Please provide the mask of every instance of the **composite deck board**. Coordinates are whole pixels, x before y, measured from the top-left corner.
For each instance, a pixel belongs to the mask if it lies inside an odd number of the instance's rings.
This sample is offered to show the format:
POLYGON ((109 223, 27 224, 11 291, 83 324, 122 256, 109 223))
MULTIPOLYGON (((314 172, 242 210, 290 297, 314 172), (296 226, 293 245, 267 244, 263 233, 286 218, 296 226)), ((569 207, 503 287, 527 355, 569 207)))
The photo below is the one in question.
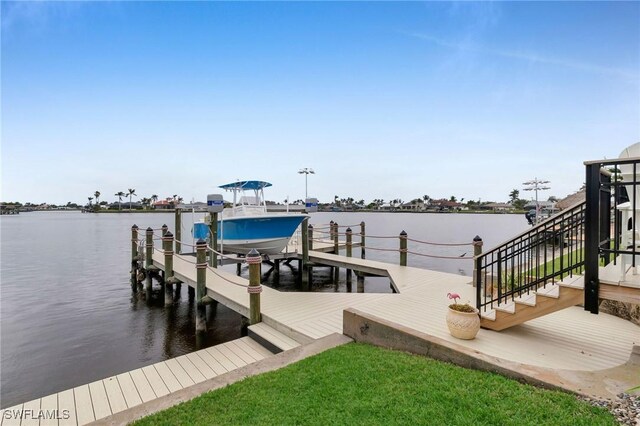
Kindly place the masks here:
POLYGON ((216 346, 205 349, 207 352, 209 354, 221 364, 227 371, 231 371, 238 368, 226 355, 221 352, 216 346))
POLYGON ((154 365, 150 367, 155 369, 169 391, 169 393, 177 391, 183 388, 183 387, 178 380, 174 374, 170 369, 166 362, 161 362, 154 365))
POLYGON ((205 379, 210 379, 218 375, 198 354, 199 353, 195 352, 185 355, 194 366, 195 366, 205 379))
POLYGON ((250 364, 256 361, 256 360, 242 348, 232 342, 228 342, 223 345, 226 347, 231 351, 232 351, 245 362, 248 364, 250 364))
POLYGON ((116 413, 127 409, 127 406, 124 395, 121 389, 117 378, 114 376, 103 380, 103 382, 106 392, 111 410, 112 413, 116 413))
POLYGON ((224 344, 218 346, 217 349, 222 353, 235 365, 239 368, 249 364, 246 362, 240 357, 226 346, 224 344))
POLYGON ((62 417, 62 411, 58 411, 58 394, 53 394, 42 398, 40 402, 40 410, 42 410, 43 418, 40 419, 40 426, 54 426, 58 425, 59 421, 58 417, 62 417))
POLYGON ((207 379, 205 377, 199 370, 189 358, 185 355, 175 358, 174 358, 180 365, 194 382, 195 383, 199 383, 207 379))
POLYGON ((85 385, 74 388, 73 391, 75 402, 75 408, 78 426, 83 425, 91 422, 95 420, 95 416, 92 403, 89 389, 89 385, 85 385))
MULTIPOLYGON (((145 374, 143 370, 140 368, 129 372, 129 373, 142 402, 147 402, 152 400, 156 398, 156 394, 151 384, 145 374)), ((158 375, 158 379, 161 380, 158 375)), ((165 394, 169 392, 167 390, 165 394)), ((161 384, 164 386, 164 383, 161 384)), ((166 389, 166 385, 164 388, 166 389)))
MULTIPOLYGON (((156 397, 160 397, 171 393, 165 381, 160 374, 158 370, 158 364, 154 365, 148 366, 142 368, 143 373, 148 381, 156 397)), ((175 377, 169 380, 175 381, 175 377)), ((178 388, 180 388, 179 385, 178 383, 178 388)))
POLYGON ((264 359, 265 357, 264 355, 257 351, 246 342, 252 339, 246 337, 239 339, 228 343, 234 344, 240 347, 256 361, 264 359))
POLYGON ((12 426, 16 425, 19 426, 21 422, 20 416, 23 408, 23 404, 19 404, 8 408, 2 411, 2 426, 12 426), (5 412, 9 412, 9 415, 5 414, 5 412), (7 418, 4 417, 7 416, 7 418))
POLYGON ((57 394, 58 408, 61 417, 58 422, 58 426, 74 426, 79 424, 77 416, 77 403, 75 399, 74 393, 74 389, 68 389, 57 394), (66 412, 68 416, 63 414, 66 412), (68 410, 67 412, 64 410, 68 410))
POLYGON ((39 419, 38 417, 41 406, 41 399, 40 398, 24 403, 23 407, 24 413, 21 423, 20 422, 21 426, 39 426, 39 419))
POLYGON ((163 362, 175 377, 179 383, 182 388, 190 386, 196 383, 195 382, 184 369, 179 362, 175 359, 169 359, 163 362))
POLYGON ((225 374, 228 370, 216 359, 206 350, 201 350, 203 351, 198 351, 195 355, 199 356, 215 373, 216 375, 225 374))
POLYGON ((131 375, 128 371, 127 373, 120 374, 116 376, 124 397, 126 404, 128 408, 138 405, 142 403, 142 399, 135 385, 131 375))
POLYGON ((91 396, 91 400, 93 407, 94 413, 96 420, 108 416, 112 413, 110 407, 109 402, 103 381, 102 380, 96 381, 89 384, 89 391, 91 396))
POLYGON ((257 352, 264 358, 268 357, 273 355, 270 351, 252 339, 250 338, 244 338, 242 339, 246 344, 257 352))

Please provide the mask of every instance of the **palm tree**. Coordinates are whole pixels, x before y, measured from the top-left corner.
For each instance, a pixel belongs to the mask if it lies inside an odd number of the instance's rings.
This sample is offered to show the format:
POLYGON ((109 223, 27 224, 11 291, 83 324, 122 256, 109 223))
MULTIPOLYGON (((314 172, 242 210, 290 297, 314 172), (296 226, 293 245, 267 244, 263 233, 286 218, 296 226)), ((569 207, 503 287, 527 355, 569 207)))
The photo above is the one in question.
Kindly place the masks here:
POLYGON ((91 207, 92 203, 93 197, 88 197, 89 203, 89 207, 91 207))
POLYGON ((515 189, 513 189, 509 194, 510 202, 513 204, 519 197, 519 190, 515 189))
POLYGON ((151 197, 151 199, 154 204, 154 209, 155 207, 155 203, 156 203, 158 199, 158 195, 154 194, 151 197))
POLYGON ((141 202, 146 210, 147 205, 150 203, 151 199, 145 197, 141 199, 141 202))
POLYGON ((121 205, 122 197, 125 196, 125 193, 121 191, 117 192, 119 193, 113 194, 118 197, 119 207, 119 212, 121 209, 121 205))
POLYGON ((138 196, 135 193, 135 189, 133 189, 129 188, 128 191, 129 200, 130 202, 129 207, 129 211, 131 211, 132 196, 138 196))
POLYGON ((101 194, 99 191, 95 191, 94 195, 96 200, 96 205, 99 205, 99 198, 101 194))

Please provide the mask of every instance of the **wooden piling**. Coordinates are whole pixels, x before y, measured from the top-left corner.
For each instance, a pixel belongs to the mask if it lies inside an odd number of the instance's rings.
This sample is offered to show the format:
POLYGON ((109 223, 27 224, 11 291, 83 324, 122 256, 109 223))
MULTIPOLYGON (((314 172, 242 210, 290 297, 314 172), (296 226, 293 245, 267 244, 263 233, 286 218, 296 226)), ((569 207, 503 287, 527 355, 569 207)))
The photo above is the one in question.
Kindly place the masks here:
POLYGON ((152 285, 152 278, 150 268, 152 265, 153 243, 153 230, 150 226, 146 230, 145 258, 145 268, 147 269, 146 276, 145 291, 148 301, 152 300, 151 299, 152 285))
POLYGON ((364 293, 364 281, 365 279, 363 275, 361 274, 357 276, 357 293, 364 293))
POLYGON ((175 213, 175 225, 174 229, 175 233, 175 254, 181 254, 181 243, 182 239, 181 234, 182 227, 181 222, 181 216, 182 210, 176 206, 175 213))
POLYGON ((308 250, 313 250, 313 227, 310 223, 308 226, 308 250))
POLYGON ((137 288, 137 274, 138 250, 138 227, 135 223, 131 229, 131 286, 134 292, 137 288))
POLYGON ((207 263, 206 256, 207 246, 206 241, 199 239, 196 244, 196 266, 197 270, 196 283, 196 332, 206 332, 206 306, 203 302, 203 299, 206 295, 206 281, 207 263))
MULTIPOLYGON (((348 258, 352 257, 352 230, 350 227, 346 229, 346 255, 348 258)), ((352 269, 346 269, 346 275, 347 291, 350 292, 352 291, 352 269)))
POLYGON ((262 260, 261 256, 257 250, 253 249, 247 254, 246 261, 249 265, 249 287, 247 288, 250 298, 250 312, 249 321, 251 325, 261 322, 260 301, 260 294, 262 291, 262 287, 260 282, 261 272, 261 266, 262 260))
MULTIPOLYGON (((333 233, 334 251, 333 249, 334 254, 339 255, 339 226, 337 222, 333 222, 333 229, 334 229, 333 233)), ((337 290, 339 279, 339 267, 335 266, 333 269, 333 281, 336 288, 337 290)))
POLYGON ((237 268, 236 272, 237 276, 241 276, 241 268, 242 266, 240 262, 239 261, 236 265, 236 270, 237 268))
POLYGON ((361 231, 360 232, 361 253, 361 259, 365 259, 365 223, 363 220, 360 224, 361 231))
POLYGON ((472 276, 473 277, 472 282, 473 286, 476 287, 482 283, 478 283, 476 258, 482 254, 483 241, 480 236, 476 235, 473 239, 474 259, 474 263, 473 261, 474 266, 472 276))
POLYGON ((173 285, 175 279, 173 269, 173 234, 168 231, 162 236, 165 266, 164 272, 165 274, 164 287, 164 305, 169 306, 173 305, 173 285))
POLYGON ((400 233, 399 237, 400 249, 399 248, 400 254, 400 265, 403 266, 407 266, 407 234, 404 230, 400 233))
POLYGON ((300 270, 301 278, 301 285, 303 290, 309 290, 309 277, 308 273, 309 253, 309 238, 308 234, 309 228, 309 219, 308 217, 303 220, 301 227, 302 235, 302 269, 300 270))
POLYGON ((210 255, 209 260, 209 265, 217 269, 218 262, 218 258, 217 253, 218 249, 217 238, 217 233, 218 213, 210 213, 210 221, 209 226, 211 242, 210 246, 213 250, 210 255))

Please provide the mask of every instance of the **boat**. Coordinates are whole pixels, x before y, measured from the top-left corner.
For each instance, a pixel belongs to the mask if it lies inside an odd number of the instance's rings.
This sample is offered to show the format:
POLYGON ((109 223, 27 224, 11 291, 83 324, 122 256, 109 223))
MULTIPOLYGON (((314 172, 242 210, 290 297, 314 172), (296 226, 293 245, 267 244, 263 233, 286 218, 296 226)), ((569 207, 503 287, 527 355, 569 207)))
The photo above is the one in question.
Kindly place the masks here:
MULTIPOLYGON (((245 181, 238 181, 220 186, 220 188, 233 193, 233 203, 231 207, 224 209, 220 215, 217 228, 218 236, 218 245, 221 251, 234 253, 245 254, 254 248, 262 254, 277 254, 282 252, 301 223, 310 215, 298 213, 282 213, 268 212, 264 195, 264 188, 271 187, 271 183, 255 180, 247 180, 245 181), (246 196, 247 192, 253 195, 246 196)), ((208 223, 207 218, 204 223, 208 223)))

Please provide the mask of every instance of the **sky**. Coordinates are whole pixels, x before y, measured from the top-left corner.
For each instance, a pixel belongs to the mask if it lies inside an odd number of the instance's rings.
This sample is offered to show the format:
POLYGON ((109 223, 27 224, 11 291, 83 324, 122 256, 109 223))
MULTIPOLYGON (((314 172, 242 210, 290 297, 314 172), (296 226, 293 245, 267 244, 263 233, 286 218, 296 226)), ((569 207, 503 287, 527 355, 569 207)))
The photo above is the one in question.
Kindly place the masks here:
POLYGON ((114 202, 116 192, 134 188, 139 197, 180 195, 186 200, 205 200, 208 193, 221 193, 217 186, 237 180, 255 179, 273 182, 265 197, 278 202, 305 198, 305 176, 297 172, 304 167, 315 169, 308 177, 308 195, 326 203, 337 197, 368 201, 429 197, 504 202, 515 188, 526 198, 522 183, 536 177, 549 181, 550 190, 540 195, 561 197, 578 190, 584 181, 584 161, 617 157, 625 147, 640 141, 640 3, 636 2, 391 2, 232 2, 1 2, 1 201, 83 203, 98 189, 102 200, 114 202))

